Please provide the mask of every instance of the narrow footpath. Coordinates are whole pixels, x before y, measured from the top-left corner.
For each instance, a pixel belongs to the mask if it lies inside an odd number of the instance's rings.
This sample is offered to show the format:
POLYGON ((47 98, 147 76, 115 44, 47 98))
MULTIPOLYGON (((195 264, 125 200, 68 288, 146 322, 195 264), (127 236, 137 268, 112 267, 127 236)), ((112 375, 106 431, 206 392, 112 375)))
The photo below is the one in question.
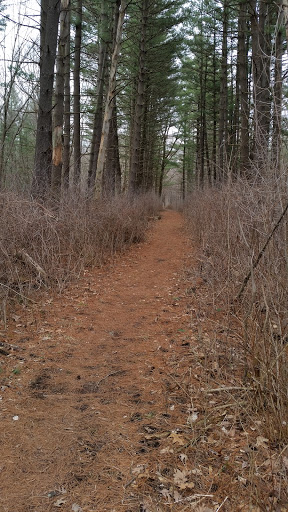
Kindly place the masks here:
POLYGON ((287 485, 288 461, 285 450, 268 440, 263 419, 253 408, 253 393, 243 383, 243 366, 239 360, 243 352, 237 322, 234 328, 231 318, 224 315, 202 274, 201 262, 193 252, 184 229, 182 216, 178 212, 164 211, 160 220, 153 220, 146 241, 134 246, 105 266, 89 271, 60 295, 47 290, 35 304, 19 306, 16 312, 9 311, 8 329, 0 332, 0 512, 186 512, 288 512, 287 485))
MULTIPOLYGON (((174 468, 166 468, 164 460, 169 448, 161 449, 161 440, 172 436, 171 441, 176 442, 179 411, 170 397, 175 385, 167 375, 167 359, 177 351, 177 358, 184 357, 187 343, 183 342, 183 333, 189 324, 189 314, 181 305, 179 290, 184 261, 190 251, 183 230, 183 220, 180 214, 166 210, 161 219, 154 222, 145 242, 134 246, 108 266, 91 271, 61 295, 46 295, 40 304, 20 309, 14 316, 5 338, 14 348, 9 356, 1 357, 1 447, 0 468, 1 512, 46 512, 60 509, 66 512, 143 511, 158 510, 157 503, 168 499, 160 493, 165 486, 156 476, 157 470, 173 477, 174 468)), ((180 404, 180 408, 187 412, 187 405, 180 404)))

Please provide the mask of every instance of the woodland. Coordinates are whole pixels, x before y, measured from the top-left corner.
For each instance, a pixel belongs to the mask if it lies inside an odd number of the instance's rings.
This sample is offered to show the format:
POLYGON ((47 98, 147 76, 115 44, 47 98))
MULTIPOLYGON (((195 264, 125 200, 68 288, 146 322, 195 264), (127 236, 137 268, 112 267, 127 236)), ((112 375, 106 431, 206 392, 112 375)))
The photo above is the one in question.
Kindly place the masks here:
MULTIPOLYGON (((224 493, 214 505, 186 501, 168 489, 168 505, 142 505, 132 511, 196 510, 200 512, 227 510, 284 512, 288 510, 287 478, 288 464, 288 297, 288 221, 287 167, 288 106, 288 0, 173 0, 41 0, 41 5, 21 3, 10 12, 5 0, 0 1, 0 97, 0 300, 4 336, 17 310, 42 293, 61 293, 92 269, 99 268, 146 239, 164 206, 181 213, 193 257, 185 262, 186 294, 194 305, 190 305, 198 324, 197 348, 201 364, 201 386, 211 386, 216 409, 225 409, 226 416, 221 428, 225 435, 234 412, 237 422, 227 435, 231 444, 237 428, 256 437, 249 445, 249 465, 242 466, 245 475, 235 477, 235 471, 223 460, 218 473, 240 486, 230 508, 224 493), (216 331, 223 339, 223 345, 217 346, 216 331), (241 501, 241 485, 248 500, 241 501), (211 374, 218 383, 211 384, 211 374)), ((204 440, 208 429, 206 420, 198 427, 198 412, 189 412, 191 430, 204 440)), ((190 491, 187 473, 179 490, 190 491)), ((11 349, 0 342, 3 351, 11 349)), ((185 387, 181 380, 179 392, 185 387)))

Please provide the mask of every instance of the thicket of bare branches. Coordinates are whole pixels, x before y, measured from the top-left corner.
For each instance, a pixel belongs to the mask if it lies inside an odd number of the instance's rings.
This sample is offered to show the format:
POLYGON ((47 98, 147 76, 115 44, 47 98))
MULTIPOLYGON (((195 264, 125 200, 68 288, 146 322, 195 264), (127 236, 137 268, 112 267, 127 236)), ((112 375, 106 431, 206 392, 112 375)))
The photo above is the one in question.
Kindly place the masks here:
POLYGON ((223 308, 224 313, 239 327, 238 332, 240 344, 243 380, 251 389, 253 397, 251 403, 264 413, 266 434, 272 440, 287 440, 288 372, 288 303, 287 299, 288 277, 288 218, 287 214, 279 221, 287 203, 287 191, 285 184, 271 178, 253 184, 239 181, 235 184, 225 186, 220 190, 210 189, 195 193, 186 203, 187 224, 195 242, 200 250, 199 269, 209 288, 214 308, 223 308), (266 244, 273 231, 273 234, 267 245, 266 244), (248 275, 247 284, 243 286, 248 275))
POLYGON ((102 264, 117 252, 122 251, 128 246, 144 239, 149 220, 159 209, 159 200, 154 195, 144 195, 132 201, 120 196, 109 202, 101 201, 97 202, 70 195, 63 199, 60 205, 48 206, 12 193, 1 193, 0 198, 0 213, 1 217, 0 236, 0 283, 2 299, 8 296, 22 298, 28 294, 29 290, 53 284, 61 289, 66 282, 77 276, 87 267, 102 264))

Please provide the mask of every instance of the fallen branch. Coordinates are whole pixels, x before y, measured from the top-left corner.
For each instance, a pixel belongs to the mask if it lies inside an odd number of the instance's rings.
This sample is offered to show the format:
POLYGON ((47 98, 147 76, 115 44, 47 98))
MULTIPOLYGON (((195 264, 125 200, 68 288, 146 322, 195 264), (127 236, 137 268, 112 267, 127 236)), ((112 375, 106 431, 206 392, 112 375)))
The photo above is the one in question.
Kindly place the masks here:
POLYGON ((218 512, 222 507, 227 500, 228 498, 228 496, 226 496, 226 497, 220 505, 216 510, 216 512, 218 512))
POLYGON ((36 262, 33 259, 27 252, 22 249, 22 250, 17 253, 17 256, 23 260, 27 265, 31 267, 38 272, 38 275, 45 279, 47 278, 47 275, 44 269, 36 262))
POLYGON ((11 351, 16 351, 20 350, 18 346, 10 344, 11 343, 5 342, 0 342, 0 354, 5 355, 10 355, 11 351))
POLYGON ((126 373, 126 371, 124 370, 117 370, 119 371, 115 371, 108 374, 99 380, 96 385, 97 385, 97 387, 105 380, 110 377, 121 374, 126 373))
POLYGON ((1 283, 0 284, 0 290, 1 288, 1 287, 5 287, 9 292, 9 290, 11 291, 22 298, 23 299, 27 300, 35 304, 36 304, 36 302, 30 298, 26 296, 21 293, 18 292, 11 287, 5 284, 1 283))
POLYGON ((238 386, 231 386, 229 387, 222 387, 211 389, 203 389, 204 392, 209 393, 215 393, 225 391, 248 391, 252 389, 253 388, 248 387, 238 386))
POLYGON ((254 261, 250 270, 246 276, 244 280, 241 288, 237 296, 237 300, 240 300, 247 285, 252 275, 253 271, 258 265, 267 247, 275 232, 281 223, 288 209, 288 203, 287 203, 280 217, 274 226, 271 232, 262 248, 259 253, 255 261, 254 261))

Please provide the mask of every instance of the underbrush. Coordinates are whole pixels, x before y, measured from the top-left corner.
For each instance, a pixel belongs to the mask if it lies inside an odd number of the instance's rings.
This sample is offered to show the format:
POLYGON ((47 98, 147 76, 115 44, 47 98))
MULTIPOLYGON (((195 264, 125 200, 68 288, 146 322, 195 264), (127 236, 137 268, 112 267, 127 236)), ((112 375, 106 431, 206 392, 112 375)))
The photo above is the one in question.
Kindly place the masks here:
POLYGON ((43 286, 56 286, 61 290, 67 281, 79 276, 85 267, 99 265, 110 259, 116 252, 120 252, 133 243, 143 240, 149 221, 160 209, 160 203, 154 195, 144 195, 132 200, 121 196, 109 202, 95 202, 79 196, 68 196, 58 204, 43 205, 35 200, 29 199, 10 193, 1 193, 0 198, 0 213, 1 217, 0 234, 0 287, 3 313, 5 318, 5 303, 10 297, 24 299, 30 292, 43 286))
POLYGON ((237 341, 236 347, 231 347, 235 355, 230 362, 234 372, 239 374, 245 387, 249 392, 243 405, 243 415, 260 415, 259 424, 260 433, 275 446, 283 446, 288 440, 288 303, 287 297, 288 281, 288 254, 287 250, 288 224, 287 214, 283 217, 266 246, 268 240, 279 220, 287 202, 287 190, 274 183, 263 182, 257 185, 244 182, 239 182, 219 189, 210 189, 196 192, 187 200, 185 211, 188 228, 194 242, 199 249, 199 260, 198 271, 209 291, 210 314, 221 310, 221 319, 226 318, 226 327, 233 329, 234 337, 237 341))

